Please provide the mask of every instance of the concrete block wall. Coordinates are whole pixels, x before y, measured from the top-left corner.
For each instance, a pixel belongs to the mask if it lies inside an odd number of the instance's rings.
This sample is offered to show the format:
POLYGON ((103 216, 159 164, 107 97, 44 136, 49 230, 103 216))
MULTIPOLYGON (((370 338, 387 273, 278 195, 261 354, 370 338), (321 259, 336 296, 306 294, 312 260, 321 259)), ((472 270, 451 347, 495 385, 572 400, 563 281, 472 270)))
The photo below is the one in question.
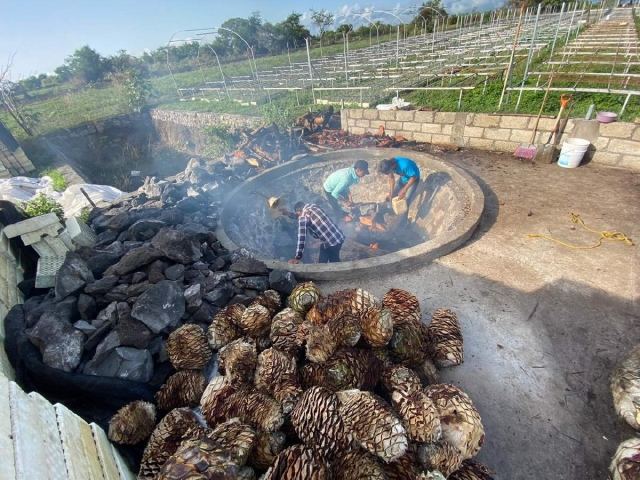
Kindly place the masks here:
POLYGON ((15 247, 15 243, 9 241, 0 226, 0 374, 10 379, 14 379, 14 372, 7 358, 4 347, 5 332, 4 325, 4 319, 9 310, 16 304, 23 302, 22 294, 16 285, 23 280, 24 269, 20 260, 20 253, 15 247))
POLYGON ((25 175, 34 170, 35 170, 35 167, 25 154, 21 147, 18 147, 12 150, 1 141, 0 142, 0 178, 7 178, 13 176, 18 176, 25 175))
MULTIPOLYGON (((354 134, 377 133, 381 124, 389 135, 400 135, 409 140, 437 144, 448 144, 485 150, 513 153, 521 144, 530 142, 533 126, 537 117, 522 115, 501 115, 454 112, 406 111, 381 111, 374 109, 343 109, 341 113, 342 128, 354 134)), ((592 142, 592 151, 590 155, 593 162, 640 171, 640 125, 620 122, 609 124, 601 124, 593 119, 589 121, 573 119, 568 122, 560 144, 567 138, 575 137, 587 139, 592 142)), ((556 119, 544 117, 540 119, 534 143, 545 143, 556 119)))

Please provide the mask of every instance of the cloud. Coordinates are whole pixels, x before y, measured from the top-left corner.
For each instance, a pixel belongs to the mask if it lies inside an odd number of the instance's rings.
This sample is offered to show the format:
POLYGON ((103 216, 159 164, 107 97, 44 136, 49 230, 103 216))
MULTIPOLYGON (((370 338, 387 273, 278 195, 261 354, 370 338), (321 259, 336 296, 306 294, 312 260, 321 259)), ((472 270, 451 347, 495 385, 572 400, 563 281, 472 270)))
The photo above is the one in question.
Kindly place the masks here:
POLYGON ((444 0, 443 3, 448 13, 452 14, 465 13, 471 12, 475 8, 481 12, 498 8, 505 3, 501 0, 444 0))

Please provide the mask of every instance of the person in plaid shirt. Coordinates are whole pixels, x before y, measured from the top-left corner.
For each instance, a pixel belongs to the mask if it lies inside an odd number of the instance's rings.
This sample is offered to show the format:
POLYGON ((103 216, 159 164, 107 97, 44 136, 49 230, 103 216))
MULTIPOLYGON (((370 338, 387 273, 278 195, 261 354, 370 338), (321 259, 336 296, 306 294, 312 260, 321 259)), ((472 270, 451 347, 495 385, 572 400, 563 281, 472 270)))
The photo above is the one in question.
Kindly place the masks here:
POLYGON ((320 248, 319 259, 319 263, 325 263, 340 262, 339 253, 345 239, 344 234, 337 224, 318 206, 314 204, 306 204, 303 202, 297 202, 294 207, 295 213, 298 218, 298 240, 296 254, 295 258, 288 261, 292 264, 298 264, 302 257, 305 246, 307 231, 315 238, 319 239, 322 243, 320 248))

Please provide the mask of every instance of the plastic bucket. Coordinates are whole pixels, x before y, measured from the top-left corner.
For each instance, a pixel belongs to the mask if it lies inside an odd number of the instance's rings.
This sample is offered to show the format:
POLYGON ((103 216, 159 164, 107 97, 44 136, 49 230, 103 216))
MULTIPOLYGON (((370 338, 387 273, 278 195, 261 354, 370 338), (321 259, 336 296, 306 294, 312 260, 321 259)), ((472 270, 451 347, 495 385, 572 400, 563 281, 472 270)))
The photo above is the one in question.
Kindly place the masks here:
POLYGON ((586 151, 590 145, 590 141, 578 138, 571 138, 564 141, 557 163, 558 165, 565 168, 574 168, 578 167, 582 160, 586 151))

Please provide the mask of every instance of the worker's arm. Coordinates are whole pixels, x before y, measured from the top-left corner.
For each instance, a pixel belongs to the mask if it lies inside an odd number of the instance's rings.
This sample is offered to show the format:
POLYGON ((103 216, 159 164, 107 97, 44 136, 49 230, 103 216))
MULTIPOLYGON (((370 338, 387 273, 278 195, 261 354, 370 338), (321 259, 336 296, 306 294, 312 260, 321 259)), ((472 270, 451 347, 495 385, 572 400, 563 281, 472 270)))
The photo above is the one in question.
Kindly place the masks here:
POLYGON ((289 263, 296 264, 294 263, 299 263, 302 257, 305 245, 306 237, 307 223, 307 219, 304 215, 298 218, 298 240, 296 254, 294 259, 289 260, 289 263))
POLYGON ((390 201, 393 197, 394 183, 395 185, 394 175, 395 174, 392 173, 388 174, 389 182, 389 195, 386 197, 385 201, 390 201))
POLYGON ((405 197, 406 193, 411 186, 416 183, 417 179, 417 177, 416 176, 412 176, 407 183, 403 189, 399 192, 398 197, 399 199, 403 199, 405 197))

